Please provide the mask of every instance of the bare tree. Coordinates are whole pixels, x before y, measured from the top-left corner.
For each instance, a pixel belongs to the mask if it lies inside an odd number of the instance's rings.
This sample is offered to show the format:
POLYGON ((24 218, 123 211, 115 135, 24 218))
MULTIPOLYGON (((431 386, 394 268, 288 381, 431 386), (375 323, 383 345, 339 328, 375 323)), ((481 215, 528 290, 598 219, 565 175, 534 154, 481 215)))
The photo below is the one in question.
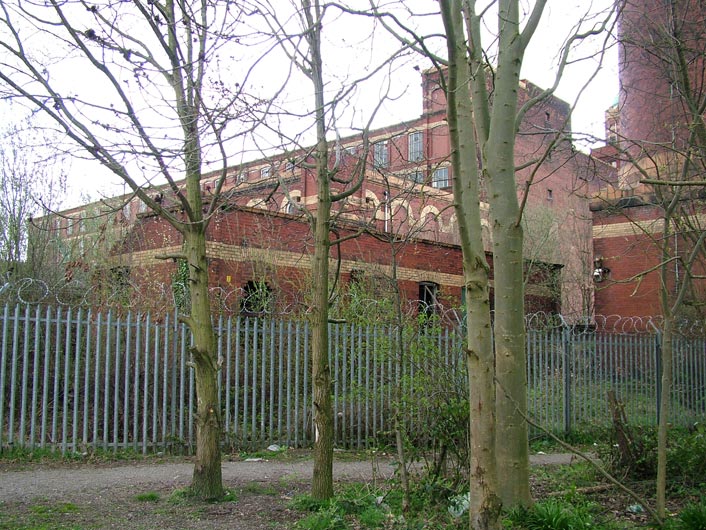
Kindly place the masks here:
MULTIPOLYGON (((242 134, 252 100, 245 95, 250 70, 241 69, 237 84, 230 76, 232 70, 223 64, 246 48, 236 48, 243 15, 234 5, 218 5, 204 1, 108 3, 90 4, 77 0, 65 2, 3 2, 0 13, 0 87, 3 97, 18 100, 31 109, 40 111, 45 120, 64 135, 72 150, 94 160, 124 181, 134 195, 179 232, 184 245, 178 255, 162 257, 187 261, 191 312, 180 316, 192 332, 191 358, 196 380, 197 408, 195 415, 197 435, 196 454, 191 490, 195 496, 207 499, 223 496, 220 459, 221 421, 217 389, 219 368, 210 313, 205 232, 218 207, 228 165, 225 141, 242 134), (220 170, 209 195, 204 197, 200 183, 205 164, 220 170), (154 185, 163 185, 172 200, 163 202, 152 190, 154 185)), ((261 98, 256 101, 264 106, 267 101, 261 98)))
POLYGON ((63 188, 64 178, 61 172, 62 162, 46 147, 51 144, 47 137, 39 131, 34 131, 25 124, 16 124, 3 131, 0 140, 0 269, 3 277, 7 274, 36 276, 47 261, 37 255, 39 251, 46 248, 46 237, 42 238, 42 243, 28 240, 28 229, 35 217, 40 216, 56 202, 63 188), (33 258, 29 263, 28 254, 33 258))
POLYGON ((704 57, 706 53, 705 10, 700 3, 677 0, 666 2, 639 2, 625 0, 621 13, 621 85, 620 118, 615 146, 620 154, 619 188, 636 197, 632 204, 652 214, 652 225, 643 218, 635 221, 634 226, 645 253, 655 257, 654 264, 630 278, 612 276, 610 280, 641 283, 649 274, 658 276, 658 298, 663 320, 661 335, 661 399, 659 405, 657 484, 657 515, 665 518, 667 471, 667 447, 673 367, 673 343, 679 318, 703 319, 703 297, 706 266, 706 227, 703 222, 703 190, 706 185, 706 121, 706 94, 703 89, 706 72, 704 57))
MULTIPOLYGON (((428 40, 392 17, 381 18, 395 34, 435 61, 446 96, 454 175, 454 196, 463 252, 468 312, 468 361, 471 384, 471 528, 498 528, 500 505, 526 504, 530 503, 527 429, 526 424, 526 357, 524 341, 523 234, 521 221, 525 202, 518 200, 516 175, 515 142, 525 115, 554 92, 572 49, 582 39, 602 32, 610 18, 600 20, 583 33, 579 23, 560 52, 555 83, 549 88, 519 100, 520 71, 527 47, 542 17, 546 1, 535 2, 522 20, 520 2, 504 0, 487 5, 465 0, 440 0, 449 61, 434 55, 428 40), (494 263, 495 331, 489 327, 488 270, 481 240, 479 194, 484 185, 487 191, 494 263), (495 354, 491 347, 490 333, 494 333, 495 354)), ((556 142, 552 141, 534 160, 523 163, 523 167, 540 165, 556 142)), ((557 141, 564 133, 558 130, 557 141)))
MULTIPOLYGON (((327 69, 331 67, 325 58, 324 33, 328 25, 327 15, 328 11, 339 11, 339 7, 328 5, 317 0, 303 0, 291 4, 291 17, 299 23, 292 29, 280 4, 260 2, 259 11, 263 16, 273 38, 285 53, 289 61, 310 84, 313 97, 313 110, 309 113, 298 113, 298 119, 310 124, 315 133, 314 147, 299 146, 300 140, 286 134, 278 125, 272 128, 300 153, 300 165, 314 174, 316 185, 316 204, 310 209, 304 206, 301 210, 310 223, 314 244, 311 277, 312 369, 315 440, 314 447, 314 467, 312 481, 312 497, 325 500, 333 495, 333 454, 334 426, 331 396, 331 371, 329 363, 329 311, 338 272, 330 269, 330 249, 362 233, 364 226, 345 236, 339 234, 336 219, 349 220, 359 207, 350 203, 353 196, 361 189, 366 173, 369 143, 368 132, 373 119, 386 98, 381 97, 379 102, 368 110, 370 117, 357 135, 359 139, 352 167, 341 144, 337 122, 349 104, 348 98, 362 83, 384 68, 397 52, 393 51, 378 64, 371 65, 370 71, 358 79, 348 79, 335 89, 327 85, 327 69)), ((288 202, 292 203, 289 189, 283 178, 278 181, 288 202)))

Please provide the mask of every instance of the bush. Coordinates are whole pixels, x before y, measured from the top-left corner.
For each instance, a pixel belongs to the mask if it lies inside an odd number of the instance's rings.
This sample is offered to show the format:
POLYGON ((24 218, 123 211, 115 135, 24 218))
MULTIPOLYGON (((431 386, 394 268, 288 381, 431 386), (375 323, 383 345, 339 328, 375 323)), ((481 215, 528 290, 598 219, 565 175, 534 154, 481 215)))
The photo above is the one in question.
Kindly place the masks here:
POLYGON ((691 504, 685 507, 680 513, 678 517, 679 525, 679 530, 702 530, 706 529, 706 505, 703 501, 698 504, 691 504))
MULTIPOLYGON (((669 480, 689 486, 698 486, 706 481, 706 426, 699 425, 688 431, 677 429, 670 430, 668 441, 667 456, 667 471, 669 480)), ((599 455, 614 474, 621 475, 634 480, 655 479, 657 467, 657 433, 656 428, 641 428, 632 430, 633 460, 624 459, 616 445, 605 446, 599 447, 599 455)))
POLYGON ((693 503, 686 506, 683 509, 677 516, 677 517, 668 521, 664 528, 667 530, 702 530, 706 529, 706 502, 703 498, 700 503, 693 503))
POLYGON ((508 514, 505 526, 509 528, 520 528, 528 530, 580 530, 592 528, 592 517, 583 506, 574 506, 555 499, 551 499, 546 501, 537 503, 530 508, 520 507, 515 509, 508 514))

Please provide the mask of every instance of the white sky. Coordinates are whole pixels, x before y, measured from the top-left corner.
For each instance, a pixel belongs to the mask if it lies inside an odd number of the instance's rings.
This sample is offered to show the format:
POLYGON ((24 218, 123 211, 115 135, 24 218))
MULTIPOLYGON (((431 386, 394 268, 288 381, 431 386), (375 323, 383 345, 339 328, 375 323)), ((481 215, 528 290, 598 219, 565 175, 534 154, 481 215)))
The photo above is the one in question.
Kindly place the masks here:
MULTIPOLYGON (((432 65, 428 60, 418 57, 409 57, 397 63, 391 76, 379 75, 372 81, 356 91, 338 124, 345 134, 346 127, 363 125, 384 87, 389 87, 394 99, 386 102, 375 121, 377 127, 417 118, 421 113, 421 77, 415 66, 424 70, 432 65)), ((379 26, 376 33, 369 20, 352 26, 349 18, 337 18, 325 25, 326 48, 324 58, 330 90, 369 71, 394 45, 392 38, 379 26)), ((550 0, 541 24, 527 53, 523 67, 523 77, 541 87, 552 85, 554 78, 554 69, 562 42, 585 10, 605 8, 612 0, 598 0, 591 2, 572 0, 550 0)), ((614 46, 607 54, 602 68, 580 100, 573 115, 573 129, 603 138, 604 111, 615 102, 618 93, 617 70, 617 52, 614 46)), ((103 195, 116 195, 126 189, 120 180, 95 163, 77 159, 72 162, 64 207, 79 205, 87 196, 96 199, 103 195)), ((265 97, 278 82, 284 80, 288 67, 280 56, 270 55, 258 61, 251 81, 254 91, 260 90, 265 97)), ((589 59, 570 66, 565 72, 556 94, 571 103, 590 75, 597 69, 597 59, 589 59)), ((308 85, 303 77, 287 84, 286 95, 287 104, 302 110, 311 107, 312 96, 308 85)), ((226 80, 229 76, 239 79, 241 64, 223 61, 224 69, 220 74, 226 80)), ((440 17, 424 17, 420 23, 427 31, 441 31, 440 17)), ((265 149, 273 139, 264 133, 249 139, 265 149)), ((415 0, 408 4, 420 9, 424 6, 433 11, 437 4, 429 0, 415 0)), ((307 129, 308 121, 302 119, 281 124, 285 128, 307 129)), ((87 77, 82 75, 76 90, 103 90, 87 82, 87 77)), ((258 157, 250 144, 250 151, 242 156, 233 156, 232 164, 258 157)), ((76 70, 65 67, 63 71, 75 72, 62 81, 69 84, 77 80, 76 70)), ((590 45, 578 51, 590 56, 590 45)), ((444 43, 438 38, 434 46, 441 49, 444 43)), ((271 0, 276 6, 283 0, 271 0)), ((239 146, 231 146, 235 153, 239 146)))

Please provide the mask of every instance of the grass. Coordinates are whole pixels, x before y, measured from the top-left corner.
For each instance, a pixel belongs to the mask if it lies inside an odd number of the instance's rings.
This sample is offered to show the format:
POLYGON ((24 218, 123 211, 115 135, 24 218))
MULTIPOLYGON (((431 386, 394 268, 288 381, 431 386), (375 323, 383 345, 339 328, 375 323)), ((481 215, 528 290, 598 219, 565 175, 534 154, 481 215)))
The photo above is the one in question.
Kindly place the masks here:
POLYGON ((240 491, 250 494, 257 495, 265 495, 274 496, 278 494, 278 490, 273 485, 265 483, 257 482, 248 482, 240 491))
MULTIPOLYGON (((175 505, 186 504, 200 504, 203 502, 194 495, 188 486, 187 488, 181 488, 173 491, 168 498, 168 502, 175 505)), ((231 489, 225 489, 223 498, 205 501, 212 504, 216 503, 237 502, 237 496, 235 491, 231 489)))
POLYGON ((82 511, 78 505, 70 502, 58 502, 54 503, 37 503, 29 505, 24 513, 19 513, 7 514, 4 509, 0 511, 0 529, 27 530, 49 530, 62 529, 83 530, 83 526, 76 524, 74 518, 81 515, 82 511))
POLYGON ((156 492, 146 492, 135 495, 135 500, 142 502, 151 502, 155 503, 160 501, 160 495, 156 492))
POLYGON ((0 464, 18 468, 38 464, 64 464, 68 463, 93 464, 102 464, 116 462, 126 462, 143 461, 156 462, 165 460, 164 454, 160 453, 143 454, 130 448, 122 449, 115 451, 96 448, 89 448, 82 452, 70 451, 63 454, 59 451, 46 448, 13 447, 0 450, 0 464))

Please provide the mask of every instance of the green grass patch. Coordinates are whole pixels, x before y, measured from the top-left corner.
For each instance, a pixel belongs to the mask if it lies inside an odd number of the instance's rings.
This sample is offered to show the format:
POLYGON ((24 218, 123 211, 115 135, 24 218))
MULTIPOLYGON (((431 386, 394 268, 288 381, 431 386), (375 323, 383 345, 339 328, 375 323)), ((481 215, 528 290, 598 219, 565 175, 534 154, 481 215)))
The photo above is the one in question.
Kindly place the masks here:
POLYGON ((510 512, 505 521, 505 527, 510 528, 520 528, 524 530, 588 530, 594 528, 591 514, 582 506, 574 506, 566 502, 554 498, 534 504, 531 508, 521 507, 510 512))
POLYGON ((150 502, 157 503, 160 499, 160 495, 156 492, 146 492, 135 495, 135 500, 142 502, 150 502))
POLYGON ((212 499, 204 501, 195 495, 189 487, 178 489, 173 491, 167 499, 169 503, 177 505, 190 504, 188 505, 198 504, 205 502, 212 503, 235 502, 237 499, 237 495, 235 491, 231 489, 225 489, 223 497, 216 499, 212 499))

